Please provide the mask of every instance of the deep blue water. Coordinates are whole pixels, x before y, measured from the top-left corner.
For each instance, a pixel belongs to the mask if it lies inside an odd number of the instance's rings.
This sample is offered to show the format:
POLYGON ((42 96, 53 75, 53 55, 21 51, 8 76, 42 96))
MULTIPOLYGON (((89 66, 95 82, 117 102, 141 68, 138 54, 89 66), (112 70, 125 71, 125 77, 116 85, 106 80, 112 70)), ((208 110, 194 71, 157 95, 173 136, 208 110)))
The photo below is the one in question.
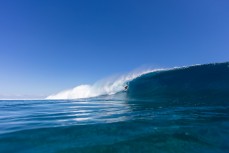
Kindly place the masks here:
POLYGON ((195 66, 185 68, 149 73, 128 82, 128 90, 111 96, 103 96, 92 98, 77 100, 0 100, 0 153, 41 153, 102 152, 106 153, 111 152, 131 153, 135 152, 172 153, 229 153, 229 70, 228 63, 221 63, 219 64, 214 64, 195 66))

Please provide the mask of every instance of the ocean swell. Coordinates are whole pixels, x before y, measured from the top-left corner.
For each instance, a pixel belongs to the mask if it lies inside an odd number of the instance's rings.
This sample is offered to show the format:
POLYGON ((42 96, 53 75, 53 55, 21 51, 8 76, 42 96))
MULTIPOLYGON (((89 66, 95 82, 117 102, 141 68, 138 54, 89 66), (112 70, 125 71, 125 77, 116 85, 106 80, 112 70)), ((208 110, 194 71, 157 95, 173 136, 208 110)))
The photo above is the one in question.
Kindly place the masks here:
POLYGON ((220 100, 224 99, 225 100, 229 100, 229 63, 218 63, 214 64, 210 64, 198 65, 188 67, 178 68, 162 71, 155 72, 146 74, 133 80, 128 83, 129 88, 127 92, 128 98, 143 99, 154 99, 161 98, 173 100, 182 100, 184 101, 192 99, 200 100, 220 100))

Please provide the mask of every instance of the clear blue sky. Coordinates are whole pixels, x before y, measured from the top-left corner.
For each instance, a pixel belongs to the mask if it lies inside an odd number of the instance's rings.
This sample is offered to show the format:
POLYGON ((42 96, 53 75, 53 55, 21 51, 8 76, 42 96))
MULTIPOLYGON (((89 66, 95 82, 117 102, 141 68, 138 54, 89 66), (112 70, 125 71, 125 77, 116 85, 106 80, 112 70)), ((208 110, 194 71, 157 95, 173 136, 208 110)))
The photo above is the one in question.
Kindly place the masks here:
POLYGON ((228 61, 229 57, 229 0, 146 0, 142 1, 130 0, 38 0, 2 0, 0 3, 0 98, 5 96, 30 95, 37 96, 46 95, 84 83, 92 83, 99 79, 115 74, 127 72, 144 65, 162 67, 169 67, 195 64, 200 63, 219 62, 228 61))

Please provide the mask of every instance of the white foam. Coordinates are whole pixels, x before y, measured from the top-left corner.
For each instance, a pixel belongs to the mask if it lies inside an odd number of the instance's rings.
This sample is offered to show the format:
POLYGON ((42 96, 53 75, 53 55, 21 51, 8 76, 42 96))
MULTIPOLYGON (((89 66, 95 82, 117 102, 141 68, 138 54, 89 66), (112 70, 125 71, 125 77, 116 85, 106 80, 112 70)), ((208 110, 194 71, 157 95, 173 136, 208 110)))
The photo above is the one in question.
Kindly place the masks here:
POLYGON ((151 70, 147 70, 130 73, 129 74, 118 77, 115 79, 108 79, 100 81, 97 82, 91 85, 86 84, 77 86, 72 89, 67 90, 59 92, 59 93, 48 96, 46 99, 72 99, 87 98, 99 96, 104 95, 110 95, 123 91, 126 84, 128 82, 144 74, 160 70, 158 69, 154 70, 150 69, 151 70))

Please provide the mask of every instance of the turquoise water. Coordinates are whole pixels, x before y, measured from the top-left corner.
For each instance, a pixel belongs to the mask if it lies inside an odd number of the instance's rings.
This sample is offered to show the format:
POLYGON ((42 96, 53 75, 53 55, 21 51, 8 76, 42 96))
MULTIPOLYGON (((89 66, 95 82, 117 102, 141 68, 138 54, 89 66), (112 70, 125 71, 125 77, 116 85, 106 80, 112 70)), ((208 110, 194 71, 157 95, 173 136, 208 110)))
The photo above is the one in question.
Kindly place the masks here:
POLYGON ((0 153, 38 153, 43 152, 47 153, 92 152, 119 152, 124 153, 128 152, 179 153, 229 153, 229 70, 228 63, 221 63, 219 64, 214 64, 195 66, 179 69, 168 70, 146 74, 128 82, 128 90, 111 96, 106 95, 94 98, 71 100, 0 100, 0 153))

